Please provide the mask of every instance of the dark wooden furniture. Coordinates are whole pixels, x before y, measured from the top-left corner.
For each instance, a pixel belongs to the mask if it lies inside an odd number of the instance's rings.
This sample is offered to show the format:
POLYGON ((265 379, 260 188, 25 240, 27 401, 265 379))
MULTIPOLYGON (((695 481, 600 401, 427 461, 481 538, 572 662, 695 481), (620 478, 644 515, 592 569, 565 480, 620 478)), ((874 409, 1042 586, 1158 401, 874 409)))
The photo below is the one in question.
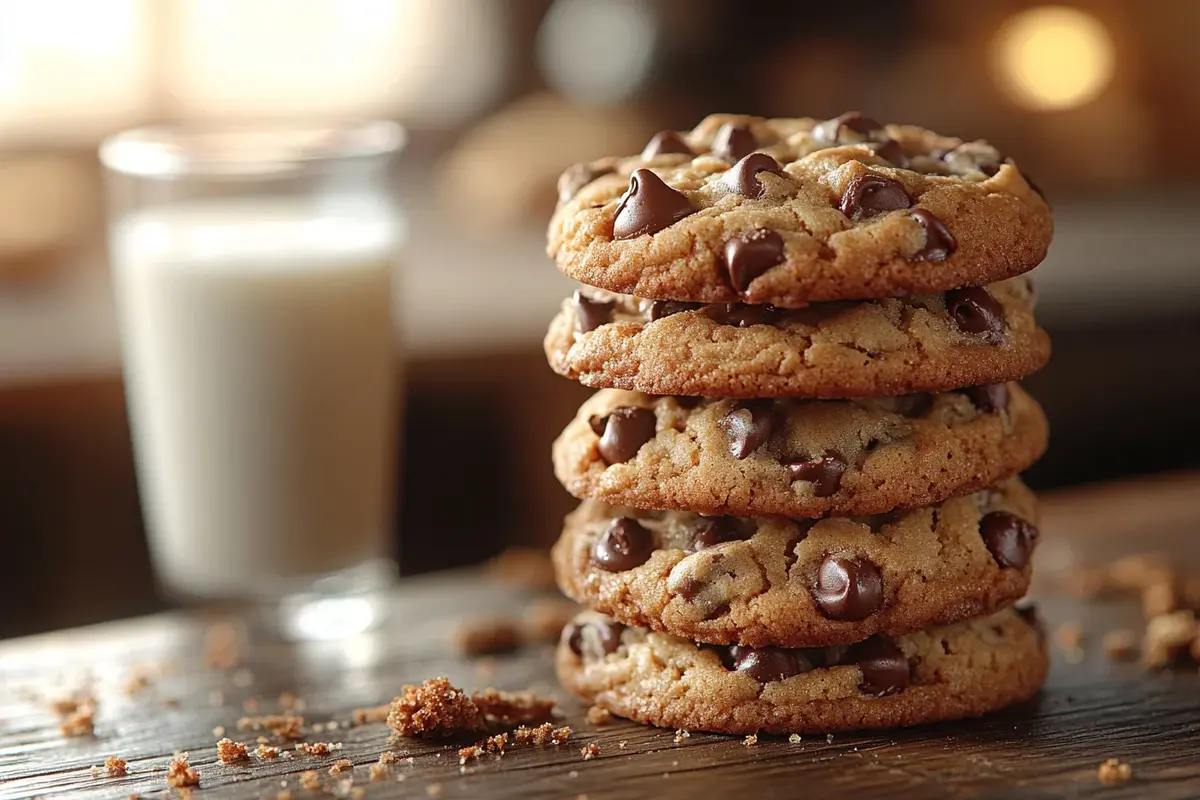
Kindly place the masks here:
POLYGON ((162 794, 166 765, 176 751, 187 750, 201 774, 200 797, 273 798, 284 781, 296 797, 313 796, 298 788, 297 774, 308 768, 326 773, 334 758, 305 758, 228 767, 216 763, 214 726, 222 725, 242 742, 254 737, 234 729, 246 698, 260 698, 261 713, 277 711, 279 693, 290 691, 305 699, 308 722, 348 721, 353 708, 386 702, 405 683, 444 673, 465 689, 489 685, 557 692, 574 735, 565 746, 514 750, 499 761, 488 756, 463 771, 452 747, 405 739, 394 748, 405 759, 380 782, 368 782, 368 766, 388 747, 388 730, 380 723, 326 731, 308 740, 341 741, 365 796, 471 798, 747 797, 1032 798, 1196 798, 1200 790, 1200 678, 1193 669, 1157 674, 1107 660, 1098 643, 1103 632, 1120 625, 1139 626, 1139 609, 1119 601, 1080 601, 1053 592, 1052 573, 1073 563, 1162 547, 1183 563, 1200 561, 1200 476, 1189 475, 1054 494, 1046 502, 1039 599, 1052 631, 1065 621, 1079 621, 1085 633, 1085 657, 1069 664, 1058 650, 1050 682, 1038 698, 1020 707, 978 720, 906 730, 806 738, 798 743, 765 737, 751 747, 738 738, 695 733, 676 744, 672 733, 618 721, 597 729, 583 719, 583 708, 555 687, 548 645, 480 662, 456 657, 446 637, 452 620, 520 608, 528 593, 481 579, 477 572, 454 572, 409 579, 393 594, 390 624, 377 633, 344 642, 298 646, 260 645, 249 649, 241 671, 206 671, 200 661, 204 621, 172 613, 0 643, 0 797, 69 795, 77 798, 162 794), (94 738, 64 739, 45 699, 91 680, 100 702, 94 738), (1133 780, 1109 787, 1098 783, 1097 766, 1111 756, 1133 765, 1133 780), (93 778, 88 770, 110 754, 129 760, 128 778, 93 778), (152 667, 151 685, 130 697, 122 684, 139 663, 152 667), (590 742, 600 745, 599 757, 584 762, 579 749, 590 742))

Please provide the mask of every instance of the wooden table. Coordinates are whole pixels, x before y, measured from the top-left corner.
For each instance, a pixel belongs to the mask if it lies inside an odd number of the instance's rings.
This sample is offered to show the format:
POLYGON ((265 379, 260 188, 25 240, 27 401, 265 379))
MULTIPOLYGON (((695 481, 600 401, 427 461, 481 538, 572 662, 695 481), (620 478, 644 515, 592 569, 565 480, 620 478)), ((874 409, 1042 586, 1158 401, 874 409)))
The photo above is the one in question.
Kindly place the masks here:
MULTIPOLYGON (((1139 610, 1129 603, 1073 600, 1042 586, 1037 593, 1051 628, 1078 619, 1088 637, 1082 662, 1068 664, 1059 651, 1046 691, 1022 707, 978 720, 899 731, 806 738, 798 743, 764 737, 753 747, 738 738, 696 733, 676 744, 672 733, 617 721, 599 729, 583 720, 583 708, 555 687, 548 645, 481 662, 457 657, 445 636, 450 622, 464 617, 519 609, 528 594, 466 572, 410 580, 393 594, 393 621, 379 633, 340 643, 250 648, 239 671, 204 670, 200 654, 205 623, 181 614, 162 615, 0 643, 0 797, 161 795, 170 754, 186 750, 201 774, 201 796, 272 798, 285 782, 295 797, 315 796, 298 788, 297 774, 306 769, 326 771, 335 758, 304 758, 227 767, 216 762, 214 727, 224 726, 242 742, 254 736, 234 730, 246 698, 261 698, 261 713, 277 711, 279 694, 290 691, 305 700, 308 723, 336 720, 343 725, 308 739, 343 742, 341 756, 353 760, 355 784, 369 797, 522 798, 702 797, 711 792, 749 797, 1000 797, 1200 798, 1200 679, 1193 670, 1147 675, 1137 665, 1112 663, 1100 653, 1099 636, 1116 625, 1138 626, 1139 610), (574 735, 565 746, 513 750, 501 760, 486 757, 462 770, 453 747, 405 739, 395 749, 405 759, 380 782, 368 782, 367 768, 388 745, 388 730, 381 723, 345 728, 354 707, 384 703, 405 683, 443 673, 465 689, 489 685, 557 692, 574 735), (99 702, 94 738, 64 738, 45 700, 92 680, 99 702), (1099 784, 1096 767, 1109 756, 1132 764, 1133 780, 1110 787, 1099 784), (95 779, 88 770, 113 754, 129 760, 129 777, 95 779), (122 687, 138 663, 152 667, 151 685, 131 696, 122 687), (598 743, 600 756, 584 762, 579 748, 598 743)), ((1199 556, 1200 475, 1183 477, 1075 492, 1048 498, 1039 560, 1043 575, 1076 562, 1159 546, 1190 562, 1199 556)))

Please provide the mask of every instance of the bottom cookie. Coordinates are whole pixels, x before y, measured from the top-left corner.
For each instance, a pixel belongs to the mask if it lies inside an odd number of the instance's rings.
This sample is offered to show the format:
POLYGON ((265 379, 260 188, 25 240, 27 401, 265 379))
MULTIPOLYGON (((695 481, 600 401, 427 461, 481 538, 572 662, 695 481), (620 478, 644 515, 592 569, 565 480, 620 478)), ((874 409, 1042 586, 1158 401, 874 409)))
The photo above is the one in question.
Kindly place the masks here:
POLYGON ((616 715, 660 727, 730 733, 816 733, 905 726, 981 715, 1032 697, 1044 681, 1049 665, 1048 651, 1039 625, 1027 610, 1008 609, 992 616, 890 638, 877 635, 855 645, 796 650, 700 645, 680 637, 624 626, 594 612, 582 612, 565 629, 556 655, 559 680, 568 690, 616 715))

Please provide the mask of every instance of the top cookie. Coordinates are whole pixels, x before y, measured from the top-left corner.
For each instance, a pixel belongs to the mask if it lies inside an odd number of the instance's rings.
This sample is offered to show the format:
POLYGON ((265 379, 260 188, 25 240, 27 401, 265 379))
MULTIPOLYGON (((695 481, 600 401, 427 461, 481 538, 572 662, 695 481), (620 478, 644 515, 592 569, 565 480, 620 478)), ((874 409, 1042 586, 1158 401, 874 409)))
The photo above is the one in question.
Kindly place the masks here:
POLYGON ((560 200, 548 230, 548 252, 567 276, 603 289, 653 299, 710 303, 740 301, 793 307, 816 301, 863 299, 935 292, 998 281, 1030 270, 1043 260, 1052 235, 1051 213, 1044 199, 1009 159, 984 141, 966 142, 913 126, 883 125, 853 112, 828 121, 712 115, 688 133, 660 132, 638 157, 603 159, 569 168, 559 180, 560 200))

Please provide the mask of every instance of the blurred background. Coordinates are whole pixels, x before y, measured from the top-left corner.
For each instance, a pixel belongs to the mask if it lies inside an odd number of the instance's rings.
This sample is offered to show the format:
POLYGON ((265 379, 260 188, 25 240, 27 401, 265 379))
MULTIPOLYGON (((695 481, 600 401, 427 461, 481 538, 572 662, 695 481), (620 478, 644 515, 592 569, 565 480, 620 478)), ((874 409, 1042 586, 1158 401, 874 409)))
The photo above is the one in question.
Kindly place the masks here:
POLYGON ((1051 6, 1017 0, 888 0, 829 3, 765 0, 0 0, 0 637, 159 609, 143 535, 120 374, 120 356, 105 245, 97 145, 109 132, 144 123, 261 118, 286 120, 392 118, 409 127, 410 143, 394 171, 410 230, 395 300, 407 375, 397 538, 403 572, 413 573, 485 558, 512 543, 549 544, 571 502, 550 474, 548 445, 588 391, 551 375, 539 350, 544 327, 571 286, 544 257, 544 232, 558 172, 576 160, 637 151, 657 129, 690 127, 711 110, 824 118, 851 109, 968 138, 987 137, 1037 179, 1055 206, 1058 234, 1049 259, 1036 273, 1042 320, 1056 341, 1052 367, 1027 382, 1049 412, 1055 434, 1050 454, 1027 476, 1036 489, 1200 466, 1200 146, 1199 2, 1098 0, 1051 6))

